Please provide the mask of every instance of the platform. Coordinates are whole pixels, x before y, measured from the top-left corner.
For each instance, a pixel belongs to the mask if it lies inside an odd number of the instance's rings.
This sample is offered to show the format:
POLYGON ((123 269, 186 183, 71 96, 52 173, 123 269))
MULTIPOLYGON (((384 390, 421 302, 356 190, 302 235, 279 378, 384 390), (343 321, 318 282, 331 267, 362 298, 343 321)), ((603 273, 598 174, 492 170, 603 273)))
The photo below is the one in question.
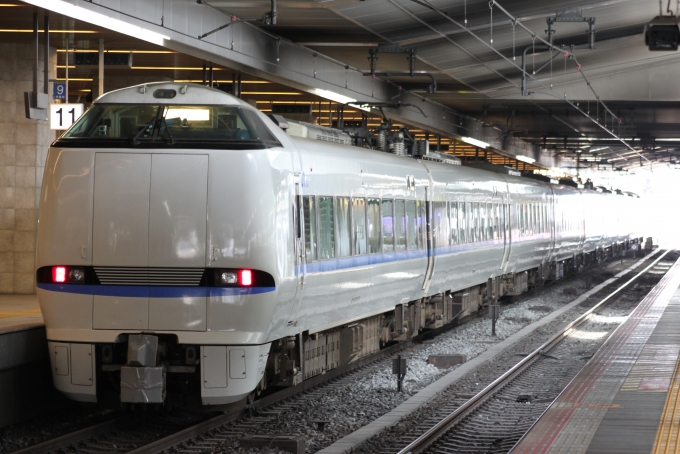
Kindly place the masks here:
POLYGON ((680 259, 641 302, 628 319, 621 325, 515 447, 511 452, 515 454, 538 453, 660 453, 679 452, 680 445, 680 326, 680 259))
POLYGON ((52 383, 44 324, 36 295, 9 295, 1 294, 0 299, 0 427, 15 423, 57 408, 66 402, 54 389, 52 383))
POLYGON ((14 295, 0 294, 0 334, 44 326, 42 315, 39 307, 37 295, 14 295))

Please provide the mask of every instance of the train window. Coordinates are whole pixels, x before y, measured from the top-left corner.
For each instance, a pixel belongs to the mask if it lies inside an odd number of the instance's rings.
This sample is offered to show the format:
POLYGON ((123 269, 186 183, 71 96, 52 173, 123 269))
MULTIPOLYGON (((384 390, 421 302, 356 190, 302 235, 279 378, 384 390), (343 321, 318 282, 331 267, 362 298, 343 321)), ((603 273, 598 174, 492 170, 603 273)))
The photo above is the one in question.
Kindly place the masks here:
POLYGON ((480 240, 479 219, 480 221, 480 209, 478 201, 473 203, 472 226, 472 230, 471 241, 476 242, 480 240))
POLYGON ((393 207, 394 203, 393 200, 387 199, 383 199, 381 204, 382 218, 383 242, 383 252, 394 252, 394 218, 393 207))
POLYGON ((338 248, 338 257, 346 257, 351 255, 351 228, 350 201, 349 197, 338 197, 336 200, 337 226, 336 233, 336 241, 338 248))
POLYGON ((479 216, 477 221, 478 233, 479 237, 477 239, 480 241, 486 241, 486 203, 479 203, 479 216))
POLYGON ((450 211, 449 216, 450 222, 451 242, 452 246, 458 244, 458 228, 459 230, 458 221, 458 203, 453 200, 450 204, 450 211))
POLYGON ((407 246, 408 250, 412 250, 417 248, 417 240, 416 233, 418 230, 417 226, 416 211, 416 201, 410 200, 406 202, 406 214, 407 246))
POLYGON ((395 226, 396 248, 397 251, 406 251, 406 236, 407 234, 406 229, 405 200, 395 200, 395 226))
POLYGON ((445 246, 449 244, 448 235, 449 230, 448 226, 446 202, 440 202, 433 202, 433 207, 434 211, 433 215, 435 243, 434 247, 437 248, 445 246))
POLYGON ((184 145, 194 148, 247 149, 259 149, 281 145, 264 124, 255 111, 234 106, 198 105, 106 104, 94 104, 60 140, 73 144, 81 143, 93 147, 109 147, 139 145, 146 147, 166 147, 169 142, 175 148, 180 148, 184 145))
POLYGON ((494 213, 493 204, 491 203, 487 203, 487 239, 490 240, 494 239, 494 213))
POLYGON ((534 225, 534 233, 539 233, 540 229, 540 220, 538 214, 538 205, 534 203, 533 205, 533 209, 534 225))
POLYGON ((316 215, 316 208, 315 197, 311 196, 303 196, 303 203, 304 228, 305 242, 305 248, 306 260, 310 262, 317 260, 317 231, 316 226, 317 222, 316 215))
POLYGON ((499 224, 500 220, 499 211, 499 204, 494 202, 493 207, 493 239, 499 239, 499 224))
POLYGON ((369 199, 367 207, 368 233, 369 253, 376 253, 380 252, 381 223, 380 210, 380 199, 369 199))
POLYGON ((352 217, 354 225, 354 236, 353 234, 354 246, 353 253, 356 255, 361 255, 366 254, 367 250, 366 223, 366 201, 362 198, 354 198, 352 201, 352 217))
POLYGON ((335 249, 334 214, 333 197, 318 197, 319 221, 319 258, 322 260, 330 259, 335 257, 335 249))
POLYGON ((468 221, 467 214, 470 210, 470 204, 465 202, 460 202, 459 221, 459 233, 460 243, 463 244, 469 242, 468 225, 468 221))
POLYGON ((420 249, 425 249, 427 244, 426 237, 426 223, 427 225, 425 201, 417 201, 417 227, 418 245, 420 249))

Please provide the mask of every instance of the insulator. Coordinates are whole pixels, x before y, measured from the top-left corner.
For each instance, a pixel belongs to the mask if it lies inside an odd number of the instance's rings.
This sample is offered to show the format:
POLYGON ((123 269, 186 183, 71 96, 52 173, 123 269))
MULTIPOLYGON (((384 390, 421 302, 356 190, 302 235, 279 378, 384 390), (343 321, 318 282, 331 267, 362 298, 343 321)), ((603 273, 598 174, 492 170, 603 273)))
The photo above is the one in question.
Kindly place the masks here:
POLYGON ((377 142, 378 149, 382 150, 383 151, 388 151, 387 147, 386 132, 385 130, 380 130, 378 134, 377 142))

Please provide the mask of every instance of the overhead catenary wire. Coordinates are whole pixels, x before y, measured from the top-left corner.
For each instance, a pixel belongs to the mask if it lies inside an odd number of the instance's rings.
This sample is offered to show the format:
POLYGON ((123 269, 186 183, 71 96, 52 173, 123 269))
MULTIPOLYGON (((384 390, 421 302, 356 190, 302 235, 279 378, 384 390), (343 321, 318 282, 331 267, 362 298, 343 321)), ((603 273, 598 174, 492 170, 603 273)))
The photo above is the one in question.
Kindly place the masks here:
MULTIPOLYGON (((430 4, 428 0, 411 0, 412 2, 425 7, 435 12, 450 22, 464 30, 481 43, 524 74, 552 92, 550 95, 566 102, 577 110, 599 127, 611 135, 629 149, 637 154, 651 164, 647 158, 636 150, 622 138, 602 124, 598 121, 594 120, 591 116, 585 113, 572 102, 566 99, 566 94, 564 97, 557 95, 551 87, 547 87, 536 78, 535 75, 524 70, 476 34, 449 16, 438 8, 430 4)), ((493 0, 490 3, 498 8, 502 12, 516 25, 518 25, 531 35, 533 43, 538 40, 545 44, 551 50, 559 50, 561 53, 566 51, 556 46, 539 36, 506 10, 496 1, 493 0)), ((597 94, 585 75, 573 52, 569 53, 577 64, 576 68, 584 79, 598 101, 609 114, 618 120, 619 119, 606 105, 597 94)), ((484 66, 488 68, 487 64, 483 63, 484 66)))

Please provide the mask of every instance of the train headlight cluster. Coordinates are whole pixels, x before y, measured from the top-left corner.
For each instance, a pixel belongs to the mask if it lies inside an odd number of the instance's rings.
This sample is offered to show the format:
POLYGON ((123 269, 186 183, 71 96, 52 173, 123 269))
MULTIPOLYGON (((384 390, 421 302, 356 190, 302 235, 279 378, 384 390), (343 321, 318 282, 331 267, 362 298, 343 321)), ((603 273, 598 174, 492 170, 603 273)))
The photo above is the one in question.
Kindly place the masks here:
POLYGON ((241 270, 217 270, 215 274, 215 284, 218 286, 237 286, 244 287, 253 286, 254 282, 254 271, 247 269, 243 269, 241 270))
POLYGON ((53 283, 85 284, 85 272, 84 268, 78 267, 54 266, 52 269, 52 279, 53 283))
POLYGON ((233 272, 221 272, 219 275, 218 285, 237 284, 238 280, 237 273, 233 272))

